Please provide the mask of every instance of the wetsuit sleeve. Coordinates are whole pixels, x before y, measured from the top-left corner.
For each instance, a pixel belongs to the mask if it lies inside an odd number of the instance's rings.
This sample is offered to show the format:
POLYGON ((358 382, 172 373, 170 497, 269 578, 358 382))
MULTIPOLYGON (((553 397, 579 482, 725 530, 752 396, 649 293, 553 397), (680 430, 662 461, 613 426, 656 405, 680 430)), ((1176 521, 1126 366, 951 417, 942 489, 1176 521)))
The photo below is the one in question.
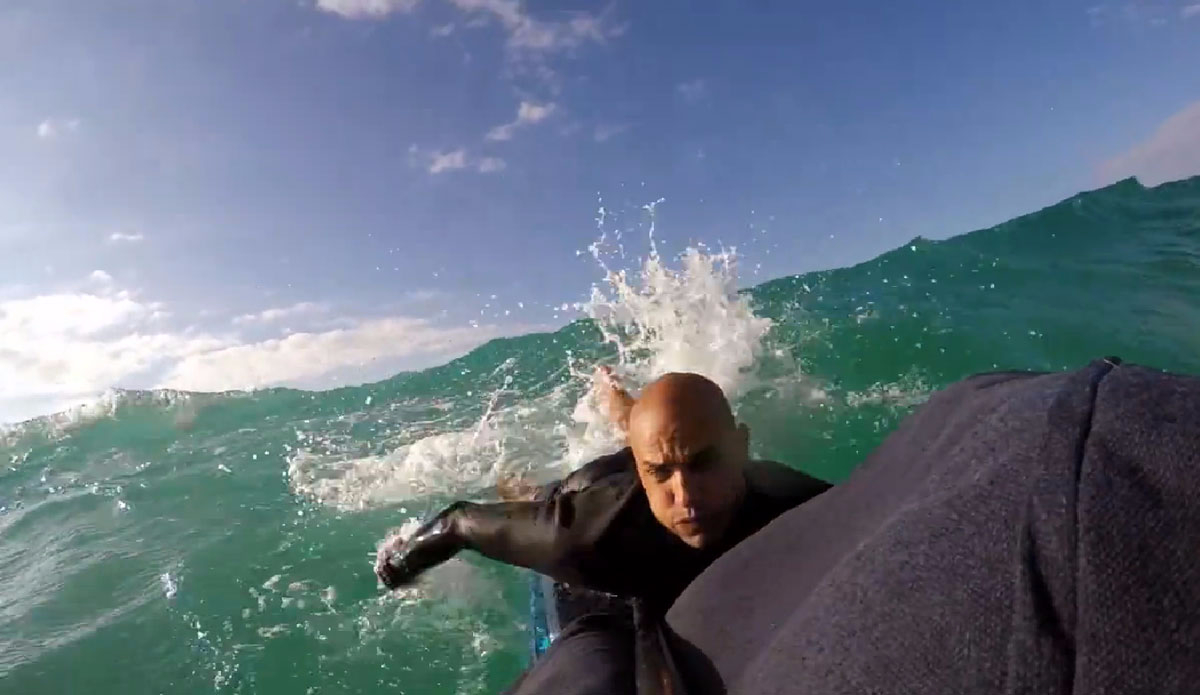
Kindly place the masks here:
POLYGON ((596 482, 581 490, 559 491, 543 501, 484 504, 461 502, 454 504, 447 517, 454 534, 466 549, 474 550, 494 560, 531 569, 568 583, 592 584, 594 579, 590 570, 590 556, 616 516, 628 501, 636 482, 631 476, 619 475, 596 482))

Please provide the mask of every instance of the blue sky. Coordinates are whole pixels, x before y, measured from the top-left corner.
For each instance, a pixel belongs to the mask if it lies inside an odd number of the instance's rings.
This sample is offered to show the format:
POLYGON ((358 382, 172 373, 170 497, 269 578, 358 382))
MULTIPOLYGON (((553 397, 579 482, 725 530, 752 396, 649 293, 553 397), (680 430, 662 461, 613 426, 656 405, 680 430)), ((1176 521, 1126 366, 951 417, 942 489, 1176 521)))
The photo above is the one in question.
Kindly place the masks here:
POLYGON ((642 222, 641 206, 660 198, 657 232, 669 251, 697 241, 739 247, 747 281, 864 261, 917 235, 939 238, 985 227, 1131 174, 1150 184, 1200 173, 1200 9, 1196 0, 974 3, 633 2, 590 3, 549 0, 6 0, 0 17, 0 422, 57 409, 108 386, 222 389, 283 383, 317 388, 435 364, 492 336, 556 326, 572 316, 555 308, 582 298, 599 275, 592 259, 575 254, 594 240, 601 200, 615 229, 642 222))

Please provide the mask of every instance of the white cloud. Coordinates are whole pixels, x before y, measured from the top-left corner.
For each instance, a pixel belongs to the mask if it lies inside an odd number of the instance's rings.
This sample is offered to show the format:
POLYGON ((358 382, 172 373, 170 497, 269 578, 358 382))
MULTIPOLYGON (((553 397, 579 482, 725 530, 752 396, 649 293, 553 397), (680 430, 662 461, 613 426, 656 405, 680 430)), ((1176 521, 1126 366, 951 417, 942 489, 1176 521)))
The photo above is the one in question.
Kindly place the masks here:
POLYGON ((518 109, 518 115, 517 122, 523 124, 534 124, 542 121, 549 117, 556 109, 556 105, 552 103, 546 104, 539 104, 531 102, 522 101, 518 109))
POLYGON ((108 238, 110 242, 116 243, 123 242, 136 243, 144 240, 144 235, 140 233, 131 233, 113 232, 108 238))
POLYGON ((410 12, 419 4, 420 0, 317 0, 317 9, 336 14, 348 19, 379 19, 398 12, 410 12))
POLYGON ((102 270, 96 269, 88 277, 93 281, 105 284, 111 283, 113 280, 112 276, 108 273, 102 270))
POLYGON ((477 165, 477 170, 481 173, 494 173, 502 171, 506 168, 507 164, 503 159, 492 157, 485 157, 480 159, 477 165))
POLYGON ((327 312, 330 308, 328 304, 315 302, 300 302, 291 306, 267 309, 257 313, 248 313, 236 317, 231 321, 236 325, 242 325, 258 323, 272 323, 288 318, 293 318, 311 314, 327 312))
POLYGON ((487 140, 500 141, 511 140, 516 129, 542 122, 555 113, 557 105, 553 103, 541 104, 522 100, 518 108, 516 119, 509 123, 494 127, 486 136, 487 140))
MULTIPOLYGON (((507 33, 509 49, 531 53, 560 51, 574 48, 589 42, 600 43, 623 32, 623 28, 608 26, 602 18, 585 12, 578 12, 566 20, 550 21, 535 19, 523 9, 519 0, 446 0, 451 5, 472 17, 465 22, 468 28, 484 25, 489 19, 498 21, 507 33)), ((346 19, 359 20, 382 19, 396 13, 409 13, 415 8, 421 0, 317 0, 316 6, 320 10, 336 14, 346 19)), ((445 36, 453 31, 453 23, 434 29, 433 36, 445 36)))
POLYGON ((1181 8, 1181 17, 1185 19, 1200 16, 1200 3, 1189 5, 1181 8))
POLYGON ((608 27, 599 17, 586 13, 578 13, 567 21, 546 21, 535 19, 522 10, 518 0, 448 0, 454 5, 465 12, 489 15, 500 21, 501 25, 507 30, 509 46, 514 49, 532 52, 550 52, 573 48, 589 42, 602 43, 609 37, 619 35, 623 29, 608 27))
POLYGON ((36 131, 37 136, 41 139, 46 140, 54 139, 60 136, 77 132, 81 124, 81 120, 76 118, 68 119, 47 118, 38 125, 36 131))
POLYGON ((102 391, 161 362, 226 346, 227 340, 209 335, 171 334, 149 330, 156 316, 161 313, 161 304, 138 301, 129 292, 112 293, 54 293, 0 302, 0 382, 4 387, 0 402, 0 412, 7 412, 6 401, 52 401, 102 391))
POLYGON ((430 32, 431 37, 442 38, 450 36, 455 31, 456 27, 454 23, 447 23, 447 24, 435 27, 430 32))
POLYGON ((379 360, 417 360, 426 365, 454 357, 503 332, 497 326, 467 327, 442 327, 418 318, 397 317, 363 321, 351 328, 317 333, 296 333, 283 338, 233 346, 187 356, 176 365, 161 383, 160 387, 203 391, 239 389, 308 381, 346 367, 368 367, 379 360))
POLYGON ((605 142, 610 139, 627 131, 629 127, 627 124, 619 124, 615 125, 605 124, 600 124, 595 127, 593 137, 596 142, 605 142))
POLYGON ((690 103, 694 103, 707 96, 707 85, 705 80, 697 78, 677 85, 676 90, 684 100, 690 103))
MULTIPOLYGON (((480 173, 496 173, 504 170, 507 165, 505 160, 495 157, 484 157, 476 159, 470 156, 465 149, 459 149, 447 152, 434 152, 429 154, 426 160, 428 172, 436 175, 461 170, 472 169, 480 173)), ((419 150, 415 151, 410 150, 410 156, 414 162, 421 162, 419 150)))
POLYGON ((122 291, 114 294, 72 293, 49 294, 0 302, 0 337, 23 336, 32 339, 52 340, 59 337, 82 338, 96 335, 115 327, 136 325, 147 319, 155 307, 135 300, 130 293, 122 291))
POLYGON ((1189 105, 1163 122, 1149 138, 1101 165, 1101 175, 1109 181, 1135 175, 1144 185, 1155 185, 1200 174, 1200 100, 1189 105))
POLYGON ((428 170, 432 174, 437 174, 462 169, 468 167, 466 151, 462 149, 444 153, 440 152, 436 152, 432 154, 428 170))
POLYGON ((499 141, 506 141, 512 139, 516 126, 515 122, 493 127, 486 135, 486 140, 499 141))
MULTIPOLYGON (((132 293, 107 287, 98 292, 62 292, 0 300, 0 417, 31 417, 115 387, 138 388, 159 387, 209 391, 281 385, 310 386, 318 379, 383 378, 401 369, 425 368, 463 353, 488 339, 536 328, 517 325, 447 326, 425 319, 399 315, 367 319, 345 316, 342 327, 253 342, 232 333, 216 333, 193 329, 162 330, 156 320, 166 315, 163 304, 141 300, 132 293)), ((251 315, 264 322, 319 310, 324 304, 304 303, 280 309, 270 309, 251 315)))

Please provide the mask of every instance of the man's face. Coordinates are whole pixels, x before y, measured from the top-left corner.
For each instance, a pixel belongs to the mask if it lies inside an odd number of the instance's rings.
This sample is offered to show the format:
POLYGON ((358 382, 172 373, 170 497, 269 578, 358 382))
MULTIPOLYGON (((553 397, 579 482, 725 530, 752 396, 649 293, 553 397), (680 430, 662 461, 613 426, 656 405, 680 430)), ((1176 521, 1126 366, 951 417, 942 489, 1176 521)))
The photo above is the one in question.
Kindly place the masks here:
POLYGON ((690 546, 700 549, 719 541, 728 530, 743 496, 745 485, 743 471, 748 455, 748 432, 727 422, 714 427, 712 422, 697 421, 687 422, 686 418, 666 417, 630 432, 630 441, 637 464, 637 471, 654 516, 665 527, 690 546))

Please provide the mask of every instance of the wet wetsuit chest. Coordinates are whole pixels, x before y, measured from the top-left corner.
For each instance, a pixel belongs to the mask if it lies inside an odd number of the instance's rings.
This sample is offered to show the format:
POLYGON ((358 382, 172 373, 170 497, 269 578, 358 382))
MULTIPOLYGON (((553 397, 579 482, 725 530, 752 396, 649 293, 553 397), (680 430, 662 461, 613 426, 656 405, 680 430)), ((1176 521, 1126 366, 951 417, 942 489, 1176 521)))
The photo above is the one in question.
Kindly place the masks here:
MULTIPOLYGON (((665 610, 693 579, 726 550, 758 530, 786 508, 786 503, 765 497, 752 490, 748 492, 742 508, 724 541, 716 547, 702 550, 689 546, 661 525, 653 515, 644 492, 632 475, 613 512, 594 519, 578 519, 578 523, 596 523, 604 526, 595 532, 595 547, 588 550, 579 562, 597 586, 621 595, 642 599, 647 606, 665 610)), ((600 484, 617 482, 610 479, 600 484)))

